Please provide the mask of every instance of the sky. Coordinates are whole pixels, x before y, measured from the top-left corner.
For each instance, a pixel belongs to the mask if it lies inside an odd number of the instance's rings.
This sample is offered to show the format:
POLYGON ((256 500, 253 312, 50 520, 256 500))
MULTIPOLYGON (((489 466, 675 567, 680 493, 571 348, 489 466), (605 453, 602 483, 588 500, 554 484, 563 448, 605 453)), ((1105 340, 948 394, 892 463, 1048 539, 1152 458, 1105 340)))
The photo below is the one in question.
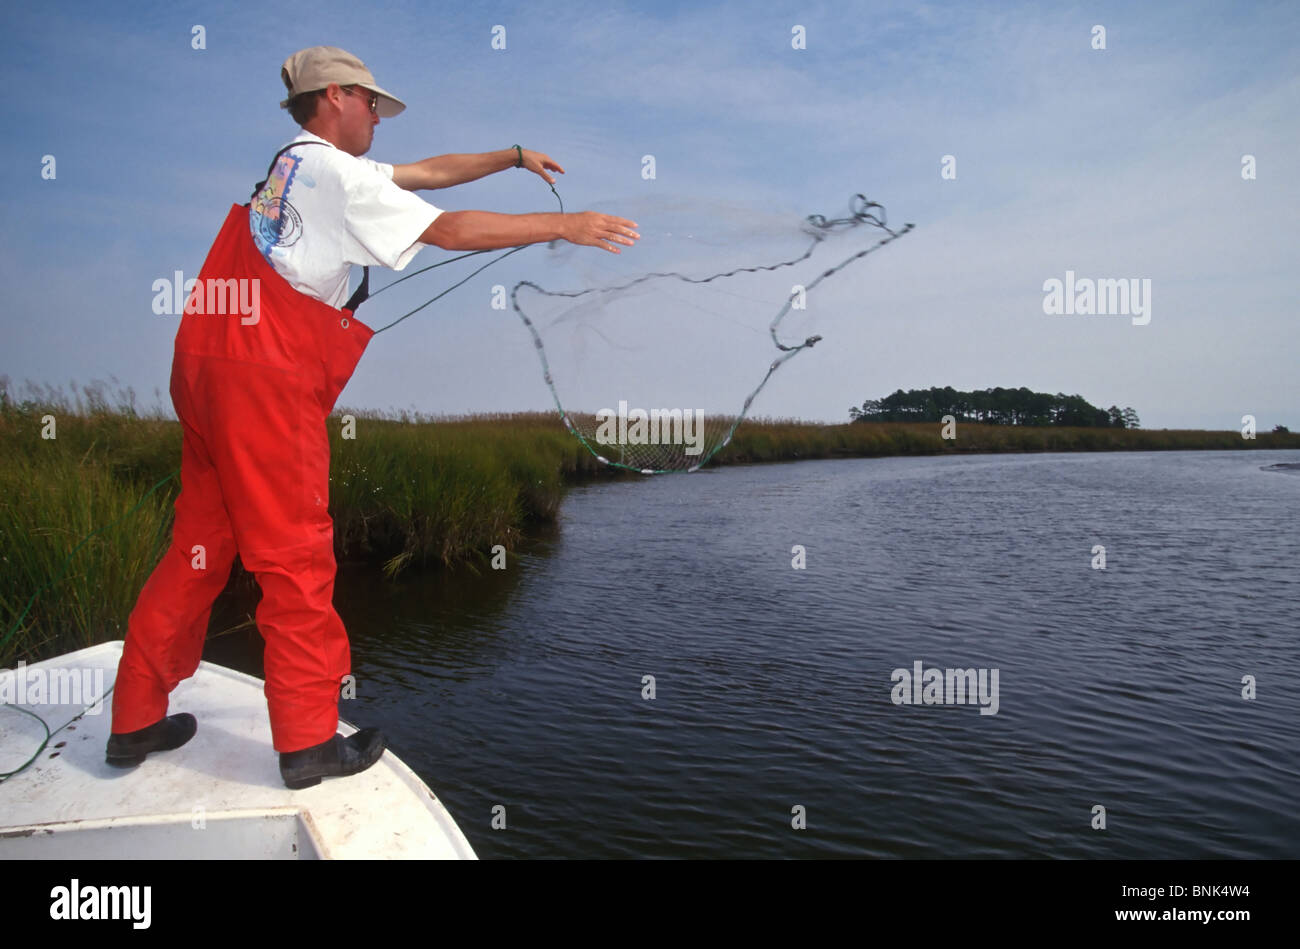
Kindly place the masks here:
MULTIPOLYGON (((1023 386, 1136 409, 1145 428, 1239 429, 1246 413, 1265 431, 1280 423, 1300 430, 1296 212, 1300 207, 1300 7, 1292 3, 925 3, 475 4, 445 9, 425 3, 311 4, 311 17, 285 18, 274 5, 229 3, 53 3, 2 12, 5 201, 0 272, 8 297, 0 313, 0 377, 62 387, 112 379, 135 390, 141 406, 170 408, 167 390, 177 317, 154 314, 155 280, 195 275, 231 204, 244 202, 276 150, 298 130, 279 105, 281 62, 303 46, 339 45, 358 55, 408 110, 379 124, 369 157, 390 163, 519 145, 548 154, 567 169, 556 184, 567 211, 597 209, 637 219, 643 239, 618 257, 592 248, 528 248, 372 341, 339 404, 354 408, 449 413, 545 409, 552 404, 530 337, 514 312, 491 308, 492 287, 527 279, 558 288, 610 274, 633 275, 685 254, 702 275, 719 259, 767 262, 770 248, 750 225, 842 214, 857 191, 887 206, 891 226, 910 221, 915 230, 829 280, 811 296, 823 342, 782 366, 754 404, 755 415, 846 422, 849 407, 902 388, 1023 386), (1045 313, 1046 283, 1130 279, 1150 290, 1146 315, 1045 313), (725 242, 684 244, 683 232, 725 236, 725 242), (505 49, 492 48, 495 26, 505 27, 505 49)), ((703 315, 658 336, 662 351, 637 361, 651 397, 671 406, 696 398, 737 407, 770 359, 752 344, 791 288, 772 285, 726 297, 692 287, 646 291, 627 315, 650 347, 657 315, 677 307, 703 315), (734 346, 720 333, 745 308, 734 346)), ((554 195, 536 175, 514 169, 422 197, 439 207, 516 213, 558 210, 554 195)), ((358 315, 373 327, 390 321, 470 272, 454 263, 367 303, 358 315)), ((555 338, 558 389, 601 378, 562 358, 571 339, 555 338)), ((581 396, 613 405, 622 395, 615 384, 581 396)), ((412 268, 451 256, 428 247, 412 268)), ((619 378, 618 348, 601 365, 619 378)))

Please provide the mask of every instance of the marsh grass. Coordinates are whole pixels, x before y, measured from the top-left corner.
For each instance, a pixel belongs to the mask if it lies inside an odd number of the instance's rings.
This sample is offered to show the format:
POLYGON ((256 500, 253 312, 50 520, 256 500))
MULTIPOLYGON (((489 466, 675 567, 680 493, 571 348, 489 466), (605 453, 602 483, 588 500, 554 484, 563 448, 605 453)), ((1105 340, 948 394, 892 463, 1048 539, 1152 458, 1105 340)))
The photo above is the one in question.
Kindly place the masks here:
POLYGON ((732 443, 714 459, 720 463, 757 462, 797 459, 919 454, 1019 452, 1211 450, 1300 448, 1300 433, 1258 433, 1254 440, 1245 440, 1238 431, 1165 430, 1012 426, 957 422, 955 439, 944 440, 938 423, 850 423, 831 425, 783 419, 751 419, 739 426, 732 443))

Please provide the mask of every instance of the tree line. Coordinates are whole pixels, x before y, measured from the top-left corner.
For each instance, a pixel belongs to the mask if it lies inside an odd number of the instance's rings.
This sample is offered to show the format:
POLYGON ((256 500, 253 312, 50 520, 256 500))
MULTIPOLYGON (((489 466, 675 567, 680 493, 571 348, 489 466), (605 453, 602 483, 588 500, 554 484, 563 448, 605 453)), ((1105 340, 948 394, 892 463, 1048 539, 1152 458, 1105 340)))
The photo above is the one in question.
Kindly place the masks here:
POLYGON ((883 399, 869 399, 849 410, 850 421, 875 422, 939 422, 949 414, 959 420, 1008 425, 1140 428, 1140 420, 1132 407, 1100 409, 1078 395, 1038 393, 1023 387, 1015 389, 999 387, 969 392, 960 391, 948 386, 904 391, 900 389, 883 399))

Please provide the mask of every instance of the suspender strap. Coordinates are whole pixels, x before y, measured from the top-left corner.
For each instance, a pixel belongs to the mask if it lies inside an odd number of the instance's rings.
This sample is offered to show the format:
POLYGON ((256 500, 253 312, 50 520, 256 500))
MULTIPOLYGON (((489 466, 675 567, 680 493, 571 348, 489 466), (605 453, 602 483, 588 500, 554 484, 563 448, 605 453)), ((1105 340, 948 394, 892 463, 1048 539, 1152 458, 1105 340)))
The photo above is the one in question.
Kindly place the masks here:
POLYGON ((369 267, 364 265, 362 280, 354 292, 342 308, 355 312, 361 303, 365 302, 369 296, 369 267))
POLYGON ((301 145, 326 145, 326 142, 306 141, 296 141, 291 143, 278 151, 273 158, 268 168, 266 176, 263 180, 256 185, 250 197, 250 203, 264 188, 279 159, 283 154, 291 149, 301 145))
MULTIPOLYGON (((268 168, 265 178, 255 186, 247 206, 251 205, 251 201, 263 190, 281 156, 286 152, 295 147, 305 145, 326 145, 327 143, 307 140, 293 142, 278 151, 273 158, 268 168)), ((363 276, 360 284, 342 308, 355 312, 361 303, 365 302, 369 296, 369 269, 367 265, 363 269, 363 276)))

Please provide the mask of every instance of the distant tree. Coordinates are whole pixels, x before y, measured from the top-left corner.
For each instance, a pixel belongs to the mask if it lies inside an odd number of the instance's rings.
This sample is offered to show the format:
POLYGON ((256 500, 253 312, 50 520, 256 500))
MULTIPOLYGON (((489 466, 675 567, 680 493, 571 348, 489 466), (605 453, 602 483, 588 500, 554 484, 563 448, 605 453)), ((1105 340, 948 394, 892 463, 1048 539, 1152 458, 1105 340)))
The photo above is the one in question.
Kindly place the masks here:
POLYGON ((935 399, 937 411, 940 418, 951 413, 955 417, 960 416, 960 397, 963 393, 958 393, 953 387, 947 386, 940 390, 935 390, 935 399))
MULTIPOLYGON (((1096 420, 1093 414, 1096 410, 1080 396, 1076 395, 1063 396, 1063 406, 1059 418, 1058 424, 1065 426, 1072 426, 1085 427, 1094 425, 1096 420)), ((1105 412, 1101 413, 1105 418, 1105 412)))
POLYGON ((1124 414, 1117 406, 1113 405, 1107 411, 1109 418, 1109 423, 1111 427, 1120 428, 1126 428, 1124 414))
POLYGON ((849 413, 851 421, 867 421, 875 419, 879 415, 881 403, 877 400, 868 399, 863 402, 861 408, 855 407, 850 408, 849 413))
POLYGON ((1289 428, 1284 425, 1278 424, 1273 430, 1274 433, 1289 433, 1289 428))
POLYGON ((1127 428, 1136 429, 1140 428, 1140 422, 1136 411, 1131 407, 1125 407, 1123 414, 1123 418, 1127 428))

